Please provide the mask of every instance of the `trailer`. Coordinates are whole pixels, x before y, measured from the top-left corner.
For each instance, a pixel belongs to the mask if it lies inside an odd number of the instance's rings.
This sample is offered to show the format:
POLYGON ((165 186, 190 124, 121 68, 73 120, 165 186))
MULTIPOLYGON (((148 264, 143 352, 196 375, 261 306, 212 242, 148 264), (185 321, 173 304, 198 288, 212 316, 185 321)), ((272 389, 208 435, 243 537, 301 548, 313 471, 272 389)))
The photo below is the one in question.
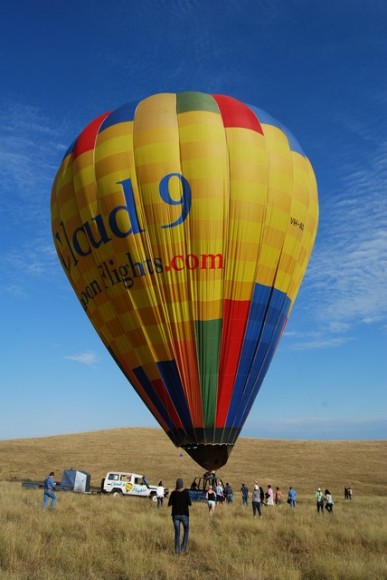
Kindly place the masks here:
MULTIPOLYGON (((91 476, 87 472, 73 469, 72 468, 64 470, 61 481, 55 484, 55 491, 71 491, 79 493, 91 493, 90 488, 90 484, 91 476)), ((22 482, 22 487, 29 489, 35 489, 44 488, 44 481, 30 481, 26 480, 22 482)))

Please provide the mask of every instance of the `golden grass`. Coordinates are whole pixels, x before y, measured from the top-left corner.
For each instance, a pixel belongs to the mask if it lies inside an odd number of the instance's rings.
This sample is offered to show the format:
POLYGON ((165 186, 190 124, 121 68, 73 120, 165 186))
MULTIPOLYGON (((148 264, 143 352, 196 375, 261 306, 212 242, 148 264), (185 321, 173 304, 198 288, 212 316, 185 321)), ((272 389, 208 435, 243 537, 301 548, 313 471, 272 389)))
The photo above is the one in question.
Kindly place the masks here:
MULTIPOLYGON (((194 476, 202 474, 203 470, 183 451, 176 449, 161 429, 126 428, 43 438, 0 441, 0 481, 20 481, 24 479, 41 479, 48 471, 55 470, 57 480, 65 469, 74 468, 89 472, 92 477, 92 484, 97 486, 108 470, 127 470, 148 475, 152 484, 161 479, 172 488, 177 476, 183 476, 186 484, 190 483, 194 476)), ((355 494, 387 495, 387 441, 310 441, 264 440, 240 438, 237 443, 226 466, 219 471, 219 475, 239 488, 243 480, 250 484, 257 479, 263 487, 270 483, 285 489, 290 485, 296 487, 299 494, 311 494, 317 486, 330 487, 335 496, 342 495, 344 485, 352 484, 355 494)))
POLYGON ((21 488, 21 479, 40 479, 53 469, 59 479, 64 469, 71 467, 88 471, 92 476, 92 484, 97 485, 109 469, 131 470, 148 475, 153 484, 161 478, 172 489, 177 476, 182 476, 187 484, 202 471, 185 453, 182 458, 160 429, 122 429, 40 439, 0 441, 0 580, 102 579, 120 580, 143 579, 185 579, 308 580, 320 579, 367 580, 385 580, 387 576, 387 505, 386 442, 326 442, 241 439, 220 475, 238 491, 243 480, 250 488, 256 478, 264 488, 267 484, 278 485, 285 491, 291 484, 297 489, 299 502, 295 511, 286 506, 264 509, 262 518, 253 520, 251 508, 243 509, 238 494, 232 506, 217 506, 214 517, 210 518, 205 504, 194 504, 191 509, 191 526, 188 557, 173 555, 173 532, 169 508, 158 510, 153 502, 136 498, 116 498, 104 495, 81 495, 67 492, 58 493, 58 510, 44 513, 41 508, 42 491, 21 488), (317 515, 313 497, 316 486, 330 487, 335 499, 335 514, 317 515), (343 501, 343 486, 352 483, 354 494, 353 502, 343 501))

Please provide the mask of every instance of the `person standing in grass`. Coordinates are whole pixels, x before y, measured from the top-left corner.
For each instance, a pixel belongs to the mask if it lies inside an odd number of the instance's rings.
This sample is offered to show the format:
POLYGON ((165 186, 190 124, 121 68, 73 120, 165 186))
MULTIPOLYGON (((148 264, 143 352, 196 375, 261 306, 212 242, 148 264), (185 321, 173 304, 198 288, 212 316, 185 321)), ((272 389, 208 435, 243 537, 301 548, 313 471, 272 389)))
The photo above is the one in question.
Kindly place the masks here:
POLYGON ((329 490, 327 488, 325 491, 325 502, 326 500, 325 508, 328 512, 333 513, 333 506, 334 504, 332 496, 329 490))
POLYGON ((56 484, 54 480, 55 472, 51 472, 44 480, 43 487, 44 487, 43 502, 43 509, 45 509, 50 501, 51 499, 50 509, 54 509, 56 504, 56 497, 55 488, 56 484))
POLYGON ((156 492, 157 502, 157 508, 161 508, 163 505, 164 491, 164 487, 162 481, 159 481, 156 492))
POLYGON ((227 481, 224 491, 225 495, 226 503, 232 503, 233 501, 233 490, 230 484, 227 481))
POLYGON ((242 500, 242 505, 247 507, 248 505, 248 496, 249 490, 245 483, 242 483, 241 490, 240 488, 242 500))
POLYGON ((189 491, 184 488, 183 480, 179 478, 176 481, 176 489, 171 494, 169 498, 168 506, 172 507, 171 515, 173 522, 175 534, 175 554, 186 553, 187 549, 189 532, 189 506, 191 506, 191 501, 189 491), (183 526, 184 532, 182 544, 180 546, 180 535, 181 523, 183 526))
POLYGON ((282 501, 282 492, 281 492, 279 487, 277 485, 276 489, 274 501, 275 501, 275 505, 278 507, 281 507, 282 501))
POLYGON ((261 518, 262 513, 261 512, 261 496, 260 489, 258 485, 259 484, 254 484, 254 486, 252 494, 252 501, 253 515, 255 519, 257 514, 257 512, 261 518))
POLYGON ((273 492, 271 485, 268 485, 267 490, 265 496, 266 502, 266 506, 272 506, 274 505, 273 492))
POLYGON ((319 513, 321 510, 322 515, 324 512, 324 495, 321 489, 322 488, 318 488, 315 494, 316 504, 317 509, 317 513, 319 513))
POLYGON ((206 496, 209 512, 211 516, 214 514, 216 503, 216 493, 213 488, 212 485, 209 485, 209 488, 207 492, 206 496))
POLYGON ((224 492, 222 484, 219 481, 216 487, 216 499, 217 503, 223 504, 224 502, 224 492))
POLYGON ((291 487, 290 486, 288 493, 288 500, 287 500, 291 508, 295 508, 296 506, 296 491, 291 487))

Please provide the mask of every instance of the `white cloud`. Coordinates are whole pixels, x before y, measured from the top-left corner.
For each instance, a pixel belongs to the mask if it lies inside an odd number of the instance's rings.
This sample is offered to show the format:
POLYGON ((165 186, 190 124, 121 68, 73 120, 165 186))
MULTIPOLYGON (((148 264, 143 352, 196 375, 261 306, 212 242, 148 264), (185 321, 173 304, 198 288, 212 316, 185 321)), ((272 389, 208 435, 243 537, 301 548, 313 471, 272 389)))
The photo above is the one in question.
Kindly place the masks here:
POLYGON ((4 287, 5 292, 12 296, 17 297, 25 297, 26 295, 25 291, 23 289, 20 285, 14 284, 10 284, 4 287))
POLYGON ((50 280, 62 279, 63 274, 56 254, 53 245, 49 246, 49 239, 50 233, 47 225, 47 234, 45 239, 42 232, 38 232, 32 244, 30 238, 23 240, 19 240, 18 244, 11 248, 3 246, 3 250, 0 254, 0 271, 2 282, 0 286, 0 293, 5 292, 16 297, 25 297, 29 295, 31 280, 43 281, 46 274, 49 272, 50 280))
POLYGON ((377 417, 361 416, 362 417, 355 416, 351 417, 334 417, 336 418, 326 417, 311 418, 299 417, 265 421, 260 421, 260 424, 268 424, 294 426, 302 426, 319 424, 323 422, 326 425, 330 425, 334 426, 338 424, 341 425, 356 425, 369 424, 381 422, 385 422, 387 427, 387 417, 379 416, 377 417))
POLYGON ((240 436, 244 437, 252 436, 259 437, 299 439, 346 440, 381 440, 385 439, 387 432, 387 418, 382 416, 376 417, 365 416, 363 417, 346 417, 330 418, 326 417, 312 418, 307 418, 303 417, 273 420, 268 421, 266 420, 248 419, 240 436))
POLYGON ((0 258, 0 272, 2 279, 1 291, 21 297, 29 294, 29 279, 41 279, 49 272, 50 280, 59 273, 58 261, 52 242, 50 223, 50 194, 52 183, 62 155, 61 135, 65 132, 64 127, 47 117, 37 108, 17 103, 0 102, 0 174, 2 193, 0 197, 0 213, 4 242, 1 247, 0 258))
POLYGON ((328 203, 324 203, 324 191, 320 192, 321 207, 320 222, 320 231, 306 279, 307 297, 310 308, 314 310, 318 319, 325 322, 331 331, 348 331, 353 324, 360 322, 369 324, 373 321, 381 321, 387 319, 387 214, 387 205, 385 201, 385 192, 387 188, 387 147, 384 143, 374 151, 374 155, 363 155, 343 168, 343 175, 340 193, 335 196, 333 192, 328 203))
POLYGON ((303 337, 303 340, 297 341, 293 340, 288 350, 297 351, 312 350, 324 348, 335 348, 352 341, 354 338, 347 336, 331 336, 322 336, 313 340, 303 337))
POLYGON ((88 366, 92 366, 97 363, 97 356, 94 352, 90 351, 85 352, 74 355, 68 355, 63 358, 65 358, 69 360, 75 361, 88 366))
MULTIPOLYGON (((15 196, 23 200, 26 205, 21 208, 21 215, 27 215, 26 208, 36 207, 48 191, 55 176, 55 167, 57 162, 61 130, 54 126, 53 121, 47 118, 36 108, 16 103, 1 103, 0 122, 0 173, 3 191, 8 191, 12 193, 13 202, 15 196)), ((3 196, 3 204, 6 196, 3 196)), ((17 205, 13 203, 13 208, 17 205)))

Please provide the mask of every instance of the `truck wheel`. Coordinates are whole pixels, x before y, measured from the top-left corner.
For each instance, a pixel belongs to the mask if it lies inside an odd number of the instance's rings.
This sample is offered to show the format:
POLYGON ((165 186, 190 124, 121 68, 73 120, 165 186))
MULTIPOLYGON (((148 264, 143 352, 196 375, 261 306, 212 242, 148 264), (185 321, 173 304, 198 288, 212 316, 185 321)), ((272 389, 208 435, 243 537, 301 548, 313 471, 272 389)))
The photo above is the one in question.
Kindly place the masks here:
POLYGON ((155 493, 151 493, 153 494, 150 494, 150 498, 153 502, 157 502, 157 495, 155 493))
POLYGON ((122 497, 123 493, 122 495, 122 490, 120 489, 113 489, 111 493, 114 497, 122 497))

